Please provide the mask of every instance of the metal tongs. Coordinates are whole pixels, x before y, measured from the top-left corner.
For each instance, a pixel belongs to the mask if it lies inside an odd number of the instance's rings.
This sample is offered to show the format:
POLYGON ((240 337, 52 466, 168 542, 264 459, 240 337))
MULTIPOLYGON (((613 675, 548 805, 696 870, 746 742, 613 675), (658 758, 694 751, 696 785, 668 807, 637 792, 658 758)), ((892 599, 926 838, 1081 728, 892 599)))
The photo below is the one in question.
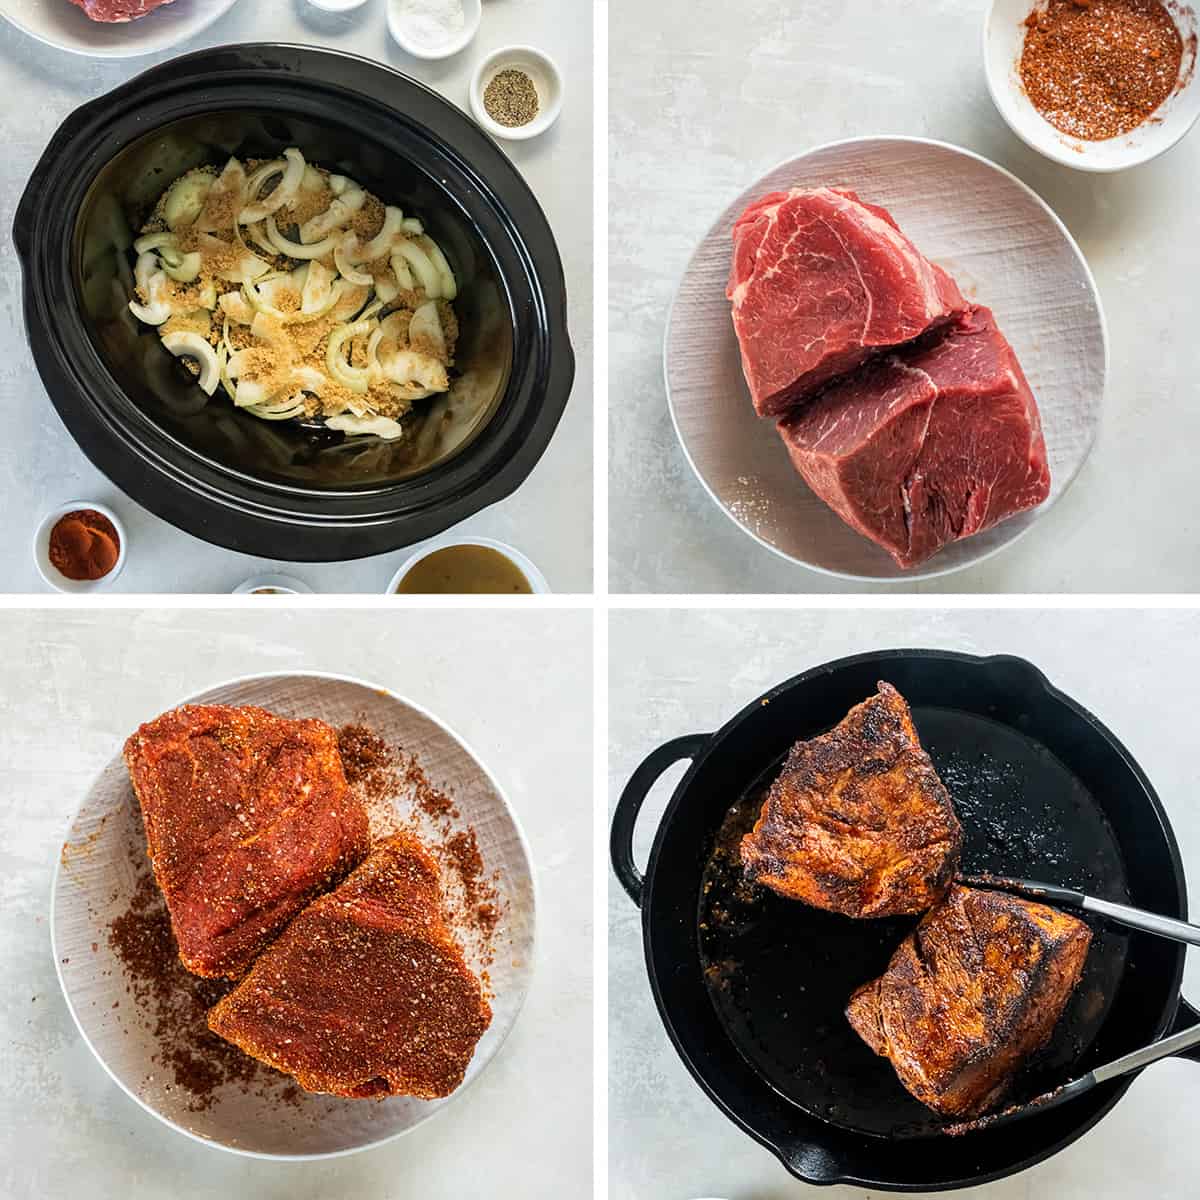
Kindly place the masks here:
MULTIPOLYGON (((941 1131, 952 1136, 983 1129, 996 1128, 1063 1104, 1114 1078, 1136 1071, 1152 1063, 1200 1045, 1200 1024, 1180 1031, 1098 1067, 1084 1075, 1029 1101, 971 1121, 943 1126, 941 1131)), ((1200 926, 1091 896, 1070 888, 1028 880, 983 874, 959 877, 963 884, 1013 892, 1035 900, 1049 901, 1077 908, 1131 928, 1195 946, 1200 946, 1200 926)))

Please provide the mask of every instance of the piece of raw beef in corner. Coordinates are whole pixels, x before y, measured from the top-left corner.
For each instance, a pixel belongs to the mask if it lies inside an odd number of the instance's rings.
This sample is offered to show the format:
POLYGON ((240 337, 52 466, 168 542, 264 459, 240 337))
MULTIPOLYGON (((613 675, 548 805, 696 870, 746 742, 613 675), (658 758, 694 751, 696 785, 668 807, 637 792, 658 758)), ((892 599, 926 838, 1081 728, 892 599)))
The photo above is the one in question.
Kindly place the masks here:
POLYGON ((975 307, 929 341, 888 356, 832 388, 777 426, 795 466, 812 490, 855 530, 883 547, 901 567, 910 568, 927 560, 946 544, 978 533, 1047 499, 1051 477, 1037 404, 1015 354, 987 308, 975 307))
POLYGON ((70 0, 94 21, 108 23, 126 22, 138 19, 159 8, 174 1, 172 0, 70 0))
POLYGON ((855 193, 842 189, 819 188, 773 193, 752 203, 733 226, 733 263, 727 289, 745 377, 758 415, 777 417, 839 376, 853 370, 875 354, 913 340, 956 317, 969 307, 952 277, 921 254, 885 209, 862 202, 855 193))

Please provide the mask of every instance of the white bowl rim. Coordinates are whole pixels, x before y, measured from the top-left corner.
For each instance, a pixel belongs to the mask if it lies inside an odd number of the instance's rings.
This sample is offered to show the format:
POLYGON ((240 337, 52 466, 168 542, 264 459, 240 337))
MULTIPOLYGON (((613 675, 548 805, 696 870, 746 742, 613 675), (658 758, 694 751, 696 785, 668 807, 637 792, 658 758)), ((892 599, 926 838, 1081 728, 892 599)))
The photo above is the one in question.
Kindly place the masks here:
MULTIPOLYGON (((198 36, 228 12, 239 0, 213 0, 214 8, 198 15, 194 24, 176 37, 163 40, 153 40, 145 44, 135 44, 89 48, 55 40, 19 21, 16 16, 6 11, 0 11, 0 20, 6 20, 25 35, 44 45, 56 50, 85 58, 108 59, 116 60, 139 57, 168 50, 181 45, 198 36)), ((128 22, 133 27, 137 22, 128 22)), ((152 13, 144 15, 152 18, 152 13)))
MULTIPOLYGON (((1113 174, 1149 163, 1173 149, 1190 133, 1200 116, 1200 103, 1189 119, 1181 122, 1175 136, 1156 148, 1142 148, 1130 152, 1128 157, 1119 161, 1099 162, 1086 155, 1064 149, 1058 144, 1057 137, 1047 133, 1044 141, 1037 139, 1012 120, 1001 101, 999 91, 1000 85, 994 76, 989 50, 993 16, 996 8, 997 0, 989 0, 982 26, 982 50, 985 79, 991 101, 1007 127, 1025 145, 1057 164, 1090 174, 1113 174)), ((1195 86, 1195 71, 1184 87, 1189 88, 1195 86)), ((1047 122, 1045 127, 1056 135, 1060 132, 1047 122)), ((1170 13, 1170 5, 1164 5, 1170 13)))
MULTIPOLYGON (((439 551, 457 546, 478 546, 495 550, 507 558, 525 574, 534 594, 551 594, 552 590, 541 571, 523 552, 508 544, 493 538, 467 535, 458 536, 447 534, 430 540, 409 556, 394 574, 385 594, 396 595, 396 588, 407 573, 421 561, 439 551)), ((471 593, 458 593, 465 596, 471 593)))
MULTIPOLYGON (((454 1091, 447 1100, 452 1102, 473 1086, 499 1054, 514 1029, 526 1004, 537 967, 539 892, 536 868, 528 838, 508 794, 470 744, 451 727, 426 707, 376 683, 354 676, 318 670, 252 672, 196 690, 169 707, 177 707, 194 702, 211 692, 258 681, 294 679, 318 679, 354 685, 382 694, 418 713, 453 739, 482 771, 501 802, 511 822, 529 873, 531 902, 530 964, 527 984, 509 1025, 484 1068, 454 1091)), ((307 1162, 346 1157, 393 1142, 437 1117, 451 1106, 449 1102, 427 1113, 423 1118, 408 1127, 375 1140, 344 1149, 305 1154, 275 1154, 232 1146, 187 1130, 145 1102, 117 1076, 93 1044, 84 1029, 63 978, 57 944, 55 915, 62 854, 55 854, 48 919, 53 957, 60 989, 76 1028, 97 1062, 125 1095, 163 1124, 199 1144, 240 1157, 279 1162, 307 1162)), ((82 799, 69 820, 67 832, 73 827, 83 803, 82 799)), ((106 763, 92 783, 108 769, 106 763)))
POLYGON ((290 575, 275 573, 267 573, 250 577, 237 585, 232 591, 232 595, 252 595, 257 589, 268 588, 275 588, 286 594, 303 595, 314 594, 313 589, 303 581, 290 575))
POLYGON ((463 0, 464 15, 467 19, 462 34, 440 46, 432 48, 419 46, 405 39, 400 30, 397 7, 399 0, 386 0, 386 22, 390 36, 405 53, 425 61, 439 61, 452 57, 466 49, 476 37, 482 21, 482 0, 463 0))
POLYGON ((1046 213, 1079 259, 1096 306, 1103 348, 1104 387, 1099 398, 1100 419, 1076 469, 1056 496, 1033 511, 1036 516, 1008 540, 970 560, 934 569, 920 568, 900 576, 884 578, 838 571, 797 559, 738 521, 704 479, 688 449, 671 402, 668 354, 671 328, 682 285, 702 244, 715 232, 725 211, 736 201, 736 197, 723 207, 692 253, 677 286, 668 311, 663 337, 662 366, 667 405, 677 441, 692 472, 716 507, 742 532, 783 560, 829 578, 901 587, 942 577, 979 566, 1019 542, 1069 489, 1090 457, 1099 435, 1110 370, 1110 340, 1101 295, 1089 263, 1070 231, 1052 208, 1035 190, 1006 168, 972 150, 941 140, 902 134, 874 134, 856 136, 822 143, 780 161, 759 175, 757 180, 739 192, 738 197, 754 190, 760 181, 794 162, 831 149, 867 142, 894 142, 920 144, 947 150, 974 159, 998 172, 1030 195, 1046 213))
POLYGON ((127 558, 128 536, 124 524, 114 510, 100 502, 77 500, 65 504, 50 512, 36 527, 33 540, 33 557, 41 578, 53 590, 66 595, 84 595, 103 590, 112 584, 122 571, 127 558), (51 565, 43 545, 54 525, 63 517, 73 512, 86 510, 98 512, 109 520, 117 531, 119 544, 117 561, 112 570, 97 580, 68 580, 51 565))
POLYGON ((545 51, 528 44, 509 44, 491 52, 475 67, 469 89, 470 108, 477 122, 492 136, 512 141, 529 140, 545 132, 555 124, 562 110, 565 90, 564 76, 555 59, 545 51), (506 58, 517 58, 522 56, 533 59, 540 63, 554 81, 554 102, 524 126, 504 126, 492 119, 483 104, 483 78, 506 58))

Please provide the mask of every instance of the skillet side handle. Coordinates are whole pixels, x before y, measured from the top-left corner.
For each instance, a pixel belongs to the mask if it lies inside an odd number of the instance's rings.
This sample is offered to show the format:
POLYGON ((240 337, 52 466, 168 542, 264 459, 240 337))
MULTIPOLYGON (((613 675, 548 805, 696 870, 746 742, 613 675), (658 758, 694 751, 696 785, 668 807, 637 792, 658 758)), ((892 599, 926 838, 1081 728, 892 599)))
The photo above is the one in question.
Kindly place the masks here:
MULTIPOLYGON (((1181 998, 1170 1033, 1177 1033, 1194 1027, 1200 1023, 1200 1012, 1185 999, 1181 998)), ((1176 1056, 1200 1062, 1200 1045, 1182 1052, 1176 1056)))
POLYGON ((641 906, 643 879, 633 860, 633 838, 638 816, 647 794, 665 771, 679 760, 694 758, 708 741, 710 734, 681 736, 657 748, 635 770, 622 792, 613 816, 610 844, 610 854, 614 871, 625 890, 636 905, 641 906))

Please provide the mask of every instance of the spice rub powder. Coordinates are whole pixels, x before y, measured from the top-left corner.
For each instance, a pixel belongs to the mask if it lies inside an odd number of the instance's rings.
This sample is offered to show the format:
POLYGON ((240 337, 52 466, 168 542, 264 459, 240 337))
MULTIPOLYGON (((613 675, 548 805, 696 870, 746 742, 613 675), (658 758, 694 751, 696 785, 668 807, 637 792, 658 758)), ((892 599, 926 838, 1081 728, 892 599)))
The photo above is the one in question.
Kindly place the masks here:
POLYGON ((1122 135, 1143 124, 1176 88, 1183 55, 1183 41, 1171 15, 1159 0, 1053 0, 1029 14, 1019 69, 1022 84, 1034 107, 1057 129, 1080 140, 1099 141, 1122 135))

